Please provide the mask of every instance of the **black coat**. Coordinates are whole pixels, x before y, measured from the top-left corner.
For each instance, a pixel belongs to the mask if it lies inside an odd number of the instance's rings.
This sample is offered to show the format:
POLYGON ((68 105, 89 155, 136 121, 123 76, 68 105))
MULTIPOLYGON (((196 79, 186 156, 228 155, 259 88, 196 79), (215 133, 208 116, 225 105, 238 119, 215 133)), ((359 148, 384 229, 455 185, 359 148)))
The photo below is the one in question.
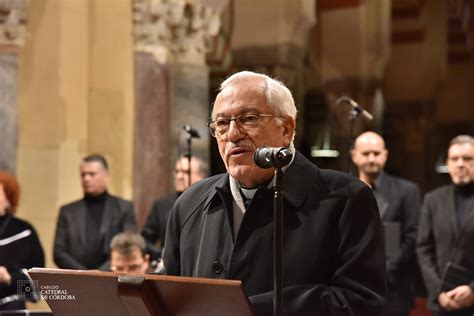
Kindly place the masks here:
POLYGON ((166 232, 166 227, 169 215, 174 204, 179 195, 179 194, 175 192, 155 201, 153 205, 143 229, 142 234, 145 239, 150 243, 155 244, 158 240, 163 245, 165 240, 166 232))
POLYGON ((399 231, 399 240, 395 241, 396 247, 386 247, 389 293, 388 308, 395 310, 403 309, 407 310, 414 306, 414 279, 416 268, 416 258, 415 253, 417 228, 421 205, 420 191, 417 185, 412 182, 398 177, 392 176, 384 172, 379 177, 376 188, 377 194, 380 193, 385 201, 379 204, 380 213, 383 224, 387 230, 386 240, 396 237, 390 234, 389 226, 392 225, 399 231))
MULTIPOLYGON (((18 294, 19 280, 24 282, 28 279, 20 269, 29 269, 35 267, 44 267, 45 261, 43 249, 35 229, 27 222, 10 215, 4 215, 0 227, 0 266, 5 266, 11 276, 11 285, 0 284, 0 299, 11 295, 18 294)), ((18 301, 3 305, 0 305, 0 310, 25 309, 24 301, 18 301)))
MULTIPOLYGON (((294 161, 284 173, 284 180, 283 311, 289 315, 358 315, 363 316, 380 315, 385 293, 385 259, 381 226, 377 206, 370 189, 356 178, 334 171, 320 170, 298 152, 294 161)), ((165 270, 168 274, 197 277, 236 279, 241 280, 257 314, 270 314, 272 310, 273 264, 272 238, 273 232, 273 193, 265 188, 258 189, 245 214, 237 237, 233 239, 232 200, 228 174, 222 174, 201 181, 184 192, 175 204, 168 224, 164 255, 165 270)))
MULTIPOLYGON (((88 269, 85 265, 87 256, 86 237, 86 219, 87 209, 85 200, 82 199, 61 207, 58 218, 54 243, 54 261, 59 268, 70 269, 88 269)), ((126 230, 136 231, 136 221, 132 203, 112 195, 107 195, 102 219, 100 229, 100 244, 103 262, 98 268, 103 270, 107 269, 110 241, 116 234, 126 230)))
POLYGON ((466 213, 463 223, 460 228, 457 222, 455 206, 454 185, 450 184, 434 190, 426 194, 421 213, 418 233, 417 248, 418 259, 428 293, 429 300, 428 302, 431 309, 436 311, 440 309, 437 299, 439 295, 439 290, 442 274, 448 261, 452 261, 474 271, 474 249, 473 245, 474 237, 474 194, 470 199, 470 206, 466 213))

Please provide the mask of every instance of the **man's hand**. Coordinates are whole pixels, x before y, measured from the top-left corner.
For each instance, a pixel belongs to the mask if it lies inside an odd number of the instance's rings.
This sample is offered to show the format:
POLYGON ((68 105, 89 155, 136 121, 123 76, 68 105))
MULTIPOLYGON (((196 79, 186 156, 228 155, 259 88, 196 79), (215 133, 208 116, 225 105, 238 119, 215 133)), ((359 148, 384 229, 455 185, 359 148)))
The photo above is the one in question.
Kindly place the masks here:
POLYGON ((442 292, 438 297, 439 304, 440 304, 442 308, 448 311, 457 310, 461 308, 460 303, 454 299, 452 297, 448 296, 446 292, 442 292))
POLYGON ((0 266, 0 284, 4 284, 9 285, 11 284, 11 276, 8 271, 4 266, 0 266))
POLYGON ((472 289, 467 285, 463 285, 457 287, 450 291, 446 293, 449 297, 455 300, 459 303, 461 309, 462 308, 466 308, 474 305, 474 293, 472 289))

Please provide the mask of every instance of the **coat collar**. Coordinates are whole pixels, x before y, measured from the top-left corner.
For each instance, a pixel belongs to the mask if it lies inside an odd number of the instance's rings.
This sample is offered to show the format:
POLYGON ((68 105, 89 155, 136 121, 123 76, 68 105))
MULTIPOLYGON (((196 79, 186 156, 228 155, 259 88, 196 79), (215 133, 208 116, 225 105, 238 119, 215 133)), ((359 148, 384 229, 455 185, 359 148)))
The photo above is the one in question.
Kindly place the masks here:
MULTIPOLYGON (((292 204, 297 209, 303 204, 310 192, 315 189, 320 192, 322 188, 320 183, 316 180, 320 173, 319 169, 298 151, 296 151, 294 160, 284 173, 283 178, 283 194, 286 200, 292 204)), ((217 198, 225 196, 231 196, 229 177, 227 173, 220 178, 210 190, 205 205, 207 205, 217 198)))

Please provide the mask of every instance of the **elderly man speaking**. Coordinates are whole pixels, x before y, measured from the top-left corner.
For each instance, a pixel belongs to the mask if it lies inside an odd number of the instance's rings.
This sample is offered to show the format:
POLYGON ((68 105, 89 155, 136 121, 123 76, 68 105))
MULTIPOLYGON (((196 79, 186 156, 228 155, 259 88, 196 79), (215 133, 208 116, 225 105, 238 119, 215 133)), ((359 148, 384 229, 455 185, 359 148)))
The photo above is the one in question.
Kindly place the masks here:
POLYGON ((293 141, 295 133, 296 108, 291 93, 282 83, 264 75, 245 71, 233 75, 223 82, 215 102, 209 127, 211 133, 216 139, 227 173, 214 176, 197 183, 182 194, 175 204, 168 223, 164 254, 164 263, 167 274, 174 275, 241 280, 256 315, 270 314, 272 310, 273 280, 273 232, 273 194, 270 185, 275 169, 261 169, 254 163, 253 154, 259 146, 288 147, 294 152, 294 159, 284 171, 283 284, 283 313, 290 315, 380 315, 385 293, 385 260, 381 226, 376 202, 369 187, 354 177, 334 171, 318 169, 300 153, 294 150, 293 141))

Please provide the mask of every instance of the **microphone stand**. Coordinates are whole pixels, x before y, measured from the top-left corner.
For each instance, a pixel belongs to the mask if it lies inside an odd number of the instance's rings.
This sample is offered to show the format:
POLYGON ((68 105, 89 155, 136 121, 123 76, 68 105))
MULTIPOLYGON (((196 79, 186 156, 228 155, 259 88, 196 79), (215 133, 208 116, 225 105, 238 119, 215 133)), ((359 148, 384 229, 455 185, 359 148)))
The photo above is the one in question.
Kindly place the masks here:
POLYGON ((352 174, 351 169, 351 161, 352 163, 350 152, 353 146, 354 140, 354 133, 355 121, 359 115, 359 114, 363 113, 369 120, 373 120, 373 116, 358 105, 355 101, 350 98, 346 96, 343 96, 336 100, 336 104, 340 104, 342 102, 346 102, 350 104, 352 108, 349 114, 350 127, 349 144, 347 158, 348 174, 352 174))
POLYGON ((188 187, 190 187, 192 183, 191 178, 191 168, 192 150, 192 139, 193 137, 190 132, 187 132, 187 146, 188 170, 187 169, 188 176, 188 187))
POLYGON ((282 258, 283 236, 283 196, 282 192, 283 188, 283 173, 281 168, 275 168, 273 181, 274 201, 274 231, 273 229, 274 237, 273 243, 274 253, 274 285, 273 308, 273 316, 282 316, 282 258))
POLYGON ((351 156, 351 150, 353 146, 354 142, 354 135, 355 121, 360 113, 361 113, 360 109, 356 108, 352 108, 352 109, 349 114, 350 129, 349 133, 349 141, 347 158, 348 174, 352 174, 351 169, 351 165, 352 161, 351 156))

